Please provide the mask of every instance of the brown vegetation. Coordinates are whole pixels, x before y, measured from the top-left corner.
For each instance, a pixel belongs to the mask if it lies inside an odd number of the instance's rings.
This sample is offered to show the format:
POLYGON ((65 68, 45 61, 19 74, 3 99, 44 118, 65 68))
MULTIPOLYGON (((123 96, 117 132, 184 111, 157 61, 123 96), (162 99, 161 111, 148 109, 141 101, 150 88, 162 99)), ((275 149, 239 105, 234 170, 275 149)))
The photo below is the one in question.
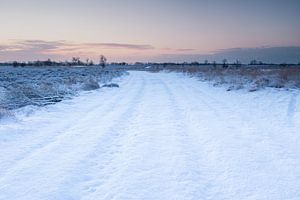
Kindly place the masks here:
POLYGON ((228 90, 239 89, 245 88, 251 91, 255 91, 266 87, 283 88, 287 88, 300 89, 300 66, 294 65, 289 66, 273 65, 253 66, 247 65, 239 66, 233 65, 229 65, 225 67, 222 65, 208 65, 204 66, 190 65, 186 65, 186 66, 166 68, 168 70, 172 71, 181 72, 191 76, 199 77, 201 80, 210 81, 216 86, 225 84, 228 86, 228 90))

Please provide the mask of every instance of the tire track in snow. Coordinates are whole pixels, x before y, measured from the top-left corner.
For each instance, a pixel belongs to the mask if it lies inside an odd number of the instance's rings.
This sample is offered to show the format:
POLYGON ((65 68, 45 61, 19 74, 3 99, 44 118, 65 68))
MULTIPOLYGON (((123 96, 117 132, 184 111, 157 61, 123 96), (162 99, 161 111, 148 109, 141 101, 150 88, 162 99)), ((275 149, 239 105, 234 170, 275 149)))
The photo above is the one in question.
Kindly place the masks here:
MULTIPOLYGON (((76 124, 81 124, 90 120, 91 120, 91 114, 97 110, 97 113, 101 113, 106 114, 113 111, 113 107, 117 105, 120 100, 124 98, 127 94, 123 93, 123 97, 121 97, 119 91, 115 90, 108 89, 105 91, 93 91, 94 95, 98 92, 98 95, 104 95, 100 98, 104 98, 105 103, 101 102, 95 102, 97 103, 86 101, 93 104, 89 105, 84 111, 78 111, 76 105, 68 105, 70 110, 74 110, 75 114, 76 116, 76 111, 81 114, 75 117, 65 116, 63 118, 59 115, 60 121, 70 117, 71 120, 65 121, 68 123, 61 126, 57 126, 57 117, 49 123, 47 118, 47 122, 41 121, 38 119, 37 123, 41 124, 45 123, 47 125, 42 127, 38 131, 34 132, 31 131, 30 127, 27 128, 27 132, 30 132, 30 137, 33 137, 33 139, 29 138, 31 141, 31 145, 29 149, 27 145, 28 151, 23 152, 18 155, 19 158, 13 161, 7 161, 8 164, 4 165, 2 162, 2 165, 6 167, 0 170, 0 176, 4 176, 7 171, 15 165, 18 165, 18 163, 21 163, 29 157, 33 155, 37 152, 46 147, 50 144, 55 141, 64 134, 69 132, 76 127, 76 124), (51 130, 48 130, 50 124, 55 124, 51 130), (36 139, 37 134, 42 136, 36 139), (33 141, 37 141, 34 145, 33 141)), ((122 88, 132 84, 132 79, 130 76, 128 81, 125 79, 126 82, 122 83, 122 88)), ((20 123, 19 126, 27 126, 27 123, 33 123, 27 120, 20 123)), ((46 116, 53 115, 57 115, 57 111, 52 111, 46 116)), ((55 107, 58 105, 52 105, 48 107, 55 107)), ((19 143, 18 148, 23 145, 19 143)), ((22 129, 18 132, 25 132, 22 129)), ((3 163, 5 161, 1 158, 3 163)), ((74 101, 70 100, 69 103, 74 101)), ((90 98, 90 95, 86 96, 90 98)))
MULTIPOLYGON (((204 153, 202 147, 195 143, 195 139, 193 137, 193 131, 190 126, 190 121, 186 114, 185 110, 186 108, 182 102, 182 97, 177 94, 182 94, 181 87, 176 84, 166 81, 162 81, 163 86, 170 99, 174 114, 176 116, 177 120, 181 122, 181 126, 178 139, 182 146, 182 150, 185 155, 187 164, 186 171, 190 181, 189 185, 187 185, 190 191, 189 195, 186 195, 187 199, 210 199, 212 192, 213 184, 211 180, 207 176, 207 166, 205 166, 205 160, 203 154, 204 153)), ((184 95, 185 98, 188 98, 188 95, 184 95)))
MULTIPOLYGON (((111 102, 108 94, 105 99, 102 95, 92 98, 93 105, 98 105, 97 100, 108 100, 100 106, 85 115, 84 119, 78 122, 61 134, 54 129, 55 140, 24 159, 6 173, 0 177, 0 199, 135 199, 291 199, 299 196, 299 161, 292 153, 299 152, 296 148, 290 153, 277 145, 278 135, 270 134, 270 138, 260 135, 258 129, 249 129, 243 125, 256 125, 251 121, 245 123, 236 110, 229 119, 228 115, 232 108, 230 105, 223 106, 217 102, 220 95, 214 96, 211 91, 208 96, 203 90, 201 94, 195 87, 203 83, 189 81, 184 77, 177 77, 173 74, 136 72, 130 74, 130 84, 121 87, 111 102)), ((83 108, 91 108, 90 105, 83 108)))
MULTIPOLYGON (((130 175, 132 170, 136 170, 127 167, 133 163, 132 154, 127 155, 128 149, 132 148, 132 143, 139 134, 139 129, 141 132, 143 127, 137 126, 140 115, 141 115, 140 108, 145 101, 147 101, 147 97, 145 96, 151 83, 147 81, 147 83, 143 85, 143 91, 141 91, 136 99, 132 104, 127 116, 122 120, 114 127, 111 129, 121 133, 121 137, 116 138, 106 146, 108 151, 103 150, 99 154, 97 153, 96 165, 96 169, 92 170, 91 174, 97 173, 96 174, 97 179, 87 182, 86 184, 87 190, 82 197, 82 199, 129 199, 127 198, 121 198, 117 196, 124 195, 126 188, 129 184, 120 183, 124 182, 128 179, 134 177, 134 174, 130 175), (117 152, 112 155, 109 155, 108 150, 110 152, 113 145, 114 152, 117 152), (126 176, 128 172, 129 177, 122 178, 122 176, 126 176), (104 161, 100 158, 107 157, 104 161), (119 186, 119 192, 117 189, 119 186)), ((148 74, 135 72, 133 76, 137 77, 145 77, 148 81, 148 74)), ((135 151, 136 155, 140 152, 135 151)), ((140 187, 137 184, 136 187, 140 187)), ((140 195, 136 193, 136 196, 140 195)))
MULTIPOLYGON (((122 144, 123 139, 128 137, 129 132, 124 131, 128 122, 126 120, 130 119, 134 114, 137 106, 143 97, 145 84, 147 84, 143 76, 133 83, 139 87, 139 89, 132 89, 131 86, 125 89, 134 91, 135 95, 131 95, 130 100, 125 105, 124 110, 118 118, 114 118, 113 122, 103 135, 97 142, 97 145, 93 149, 93 151, 83 159, 83 164, 78 167, 75 172, 79 171, 89 177, 93 177, 84 181, 78 185, 73 185, 72 191, 82 191, 79 195, 83 199, 100 189, 104 185, 111 181, 111 178, 115 172, 110 171, 112 170, 116 170, 115 166, 112 164, 121 152, 122 144)), ((80 177, 73 177, 69 182, 79 184, 74 180, 80 179, 80 177)))
MULTIPOLYGON (((111 167, 115 173, 105 184, 107 190, 96 186, 93 190, 96 194, 86 197, 86 199, 93 199, 97 197, 101 199, 129 199, 133 198, 142 199, 155 199, 155 197, 176 199, 203 199, 207 197, 206 190, 209 183, 205 182, 198 168, 200 163, 197 159, 197 153, 188 136, 186 125, 183 121, 181 114, 174 96, 167 86, 164 80, 160 79, 160 75, 150 73, 148 79, 152 80, 145 89, 146 93, 142 101, 145 102, 138 105, 137 114, 132 119, 128 119, 129 123, 133 121, 138 121, 139 116, 146 121, 139 122, 133 127, 138 130, 135 134, 127 135, 132 138, 123 138, 125 143, 129 149, 124 149, 111 167), (117 195, 118 192, 114 191, 118 184, 117 180, 124 180, 122 184, 126 187, 120 189, 121 193, 117 195), (142 128, 150 124, 151 122, 152 132, 143 133, 142 128), (159 92, 160 96, 149 101, 150 97, 153 92, 159 92), (119 168, 118 163, 126 163, 127 168, 119 168), (126 174, 130 174, 131 170, 136 171, 130 177, 126 177, 126 174), (165 109, 158 115, 156 115, 160 107, 165 109), (169 126, 167 132, 161 131, 166 129, 165 125, 169 126), (165 174, 157 175, 161 170, 165 174), (162 180, 165 185, 160 187, 162 180), (149 173, 153 174, 154 178, 149 176, 149 173), (137 187, 136 192, 131 188, 137 187), (145 191, 144 184, 149 191, 145 191), (132 158, 133 151, 136 155, 132 158), (159 161, 164 158, 167 161, 159 161), (156 191, 157 187, 159 187, 160 191, 156 191), (128 157, 128 161, 123 159, 128 157), (136 170, 141 168, 142 171, 136 170), (146 120, 151 118, 151 121, 146 120), (148 193, 152 191, 155 193, 148 193)), ((131 131, 131 128, 126 129, 131 131)))
POLYGON ((199 141, 198 136, 205 135, 207 130, 203 127, 201 127, 201 124, 206 122, 201 118, 190 115, 191 110, 195 111, 201 111, 202 114, 207 111, 202 109, 200 110, 198 108, 195 104, 200 103, 201 107, 205 108, 211 112, 211 116, 220 117, 220 115, 215 113, 219 111, 215 109, 211 110, 212 105, 208 105, 207 101, 205 101, 198 97, 196 101, 191 101, 190 96, 192 94, 191 91, 187 91, 184 87, 190 88, 182 82, 180 77, 176 84, 171 83, 167 83, 165 86, 168 92, 172 97, 173 105, 176 105, 175 110, 180 119, 182 119, 184 124, 185 124, 184 129, 187 134, 184 135, 183 142, 190 153, 193 160, 194 165, 194 169, 200 174, 198 178, 192 184, 198 184, 198 192, 200 195, 195 195, 194 197, 189 199, 230 199, 227 193, 223 192, 218 188, 222 187, 226 187, 226 185, 222 185, 222 182, 216 182, 216 176, 221 172, 214 171, 211 166, 207 163, 209 160, 208 154, 211 154, 210 150, 206 148, 212 141, 206 139, 199 141))
MULTIPOLYGON (((174 192, 170 193, 170 191, 176 191, 175 196, 181 198, 195 196, 200 191, 189 181, 197 179, 194 169, 189 170, 193 162, 187 154, 192 152, 183 149, 186 149, 182 136, 184 127, 180 125, 173 107, 173 102, 161 80, 158 79, 157 75, 147 74, 149 81, 145 89, 145 93, 135 107, 133 114, 126 120, 122 129, 126 137, 122 137, 119 141, 120 153, 116 154, 108 166, 103 169, 101 167, 102 175, 109 174, 105 179, 93 185, 91 189, 93 193, 84 195, 82 199, 129 199, 133 198, 144 199, 150 199, 156 195, 166 196, 173 195, 174 197, 174 192), (168 176, 161 175, 156 178, 166 179, 164 185, 168 188, 163 188, 155 194, 148 192, 161 185, 161 181, 149 176, 150 171, 154 176, 162 170, 175 178, 170 179, 168 176), (169 155, 170 151, 174 153, 174 158, 170 161, 178 164, 175 167, 168 162, 160 161, 161 156, 168 161, 169 157, 164 157, 164 155, 169 155), (165 129, 166 124, 171 125, 169 132, 154 133, 162 131, 158 129, 165 129), (151 100, 149 97, 154 95, 153 92, 159 92, 162 96, 151 100), (143 132, 144 126, 151 126, 153 132, 143 132), (155 114, 159 111, 157 107, 164 107, 164 110, 159 117, 155 114), (164 143, 169 140, 171 142, 170 147, 164 143), (149 191, 145 191, 143 185, 148 187, 149 191), (139 118, 145 119, 139 122, 139 118), (115 191, 119 186, 119 192, 115 191), (155 182, 149 183, 150 179, 155 182), (121 163, 127 167, 120 166, 121 163), (164 121, 158 119, 168 119, 164 121), (142 167, 142 171, 138 170, 142 167), (140 188, 134 190, 135 187, 140 188), (118 182, 122 180, 123 183, 118 182)), ((99 158, 103 157, 101 153, 99 158)), ((110 148, 113 146, 109 143, 110 148)))
MULTIPOLYGON (((121 112, 124 107, 135 95, 136 90, 124 91, 127 89, 122 87, 123 92, 118 97, 118 101, 113 108, 108 105, 112 105, 107 101, 108 108, 111 107, 110 112, 102 117, 99 117, 100 108, 95 110, 87 116, 91 121, 80 122, 63 134, 59 135, 56 140, 50 143, 43 148, 40 149, 30 156, 18 163, 18 165, 9 169, 5 175, 0 178, 0 195, 0 199, 14 198, 19 198, 34 193, 30 198, 38 199, 50 195, 48 198, 52 199, 63 198, 61 199, 69 198, 69 194, 62 192, 65 186, 59 187, 60 183, 68 180, 67 176, 72 168, 77 165, 77 162, 87 155, 93 148, 96 145, 97 139, 102 137, 101 130, 104 132, 111 127, 111 124, 107 124, 107 122, 116 119, 118 115, 122 113, 114 112, 119 108, 121 112), (41 189, 29 186, 37 184, 30 184, 34 181, 38 182, 41 181, 41 187, 45 184, 49 184, 47 190, 41 191, 37 189, 41 189), (2 184, 1 183, 11 182, 18 177, 26 181, 17 186, 2 184), (95 120, 91 119, 97 119, 98 116, 100 123, 102 119, 106 124, 95 124, 95 120), (51 170, 51 167, 57 170, 52 174, 47 172, 47 171, 51 170), (39 176, 42 172, 46 174, 50 174, 50 177, 39 176), (31 174, 32 168, 36 168, 37 174, 31 174), (19 190, 21 193, 16 194, 12 191, 19 190), (53 164, 57 163, 59 165, 54 168, 53 164), (83 147, 87 146, 87 148, 79 149, 80 146, 83 147), (129 96, 129 98, 124 98, 124 95, 129 96), (11 174, 18 174, 18 176, 14 176, 11 174), (28 189, 25 185, 29 185, 28 189), (9 196, 1 196, 5 194, 9 196), (95 133, 100 131, 100 134, 95 133)), ((99 100, 102 100, 101 96, 99 96, 99 100)))

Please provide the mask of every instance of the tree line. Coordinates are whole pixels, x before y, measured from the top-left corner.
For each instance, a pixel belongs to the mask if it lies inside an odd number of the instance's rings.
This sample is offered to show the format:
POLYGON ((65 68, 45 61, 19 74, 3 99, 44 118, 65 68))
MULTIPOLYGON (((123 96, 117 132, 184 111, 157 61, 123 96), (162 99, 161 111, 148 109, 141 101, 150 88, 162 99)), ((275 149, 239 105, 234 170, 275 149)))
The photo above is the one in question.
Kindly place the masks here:
MULTIPOLYGON (((202 61, 204 62, 183 62, 179 63, 173 62, 164 62, 160 63, 156 62, 137 62, 133 64, 130 64, 126 62, 111 62, 110 65, 117 66, 126 66, 130 65, 141 66, 145 66, 149 65, 156 66, 154 65, 165 66, 169 65, 178 66, 186 66, 190 65, 197 66, 207 66, 207 65, 215 67, 218 66, 223 66, 223 68, 228 68, 226 67, 233 66, 240 67, 243 65, 257 66, 264 65, 278 65, 282 66, 291 65, 296 65, 294 64, 289 64, 285 63, 279 64, 267 63, 260 61, 254 60, 256 59, 252 60, 247 64, 243 64, 241 61, 237 60, 233 62, 229 62, 227 59, 223 59, 220 63, 215 61, 210 62, 207 60, 202 61)), ((96 65, 93 61, 94 60, 87 59, 83 61, 78 57, 72 57, 71 61, 65 60, 67 61, 53 61, 50 59, 48 59, 44 61, 36 60, 38 61, 20 62, 17 61, 0 63, 0 66, 9 66, 18 67, 33 66, 37 67, 48 66, 100 66, 103 68, 105 68, 107 64, 107 58, 102 55, 99 57, 99 61, 96 65)))
POLYGON ((81 57, 72 57, 71 61, 65 60, 67 61, 54 61, 50 59, 48 59, 44 61, 36 60, 38 61, 19 62, 18 61, 8 62, 4 62, 0 63, 0 66, 8 66, 19 67, 32 66, 36 67, 49 66, 97 66, 97 65, 102 67, 104 69, 107 64, 107 59, 105 56, 101 55, 99 61, 100 62, 96 64, 91 60, 87 58, 85 61, 83 61, 79 58, 81 57))

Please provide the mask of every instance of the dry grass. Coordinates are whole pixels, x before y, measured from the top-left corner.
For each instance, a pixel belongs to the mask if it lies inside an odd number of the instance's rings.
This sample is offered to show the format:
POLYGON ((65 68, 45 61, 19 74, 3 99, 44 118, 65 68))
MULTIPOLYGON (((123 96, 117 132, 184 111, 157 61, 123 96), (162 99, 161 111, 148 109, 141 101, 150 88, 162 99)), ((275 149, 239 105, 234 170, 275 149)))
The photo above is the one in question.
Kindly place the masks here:
POLYGON ((267 87, 296 89, 300 89, 300 66, 292 65, 294 66, 267 65, 265 66, 247 66, 247 65, 239 67, 231 65, 225 68, 221 65, 213 66, 214 65, 200 66, 187 65, 183 67, 171 67, 166 68, 167 70, 185 73, 190 76, 196 76, 205 81, 211 81, 215 86, 220 85, 226 84, 228 86, 228 90, 240 89, 244 88, 250 91, 255 91, 267 87))

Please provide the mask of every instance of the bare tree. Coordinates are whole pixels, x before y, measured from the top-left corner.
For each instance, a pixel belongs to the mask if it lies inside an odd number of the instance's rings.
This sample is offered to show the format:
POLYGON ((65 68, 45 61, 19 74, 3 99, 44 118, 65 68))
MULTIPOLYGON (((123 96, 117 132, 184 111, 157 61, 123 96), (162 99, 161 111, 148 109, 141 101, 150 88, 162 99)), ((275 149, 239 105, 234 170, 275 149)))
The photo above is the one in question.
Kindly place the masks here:
POLYGON ((228 67, 227 60, 228 59, 223 59, 222 63, 223 61, 223 68, 227 68, 228 67))
POLYGON ((83 63, 80 61, 80 57, 73 57, 72 60, 72 64, 75 65, 79 65, 83 63))
POLYGON ((236 67, 241 67, 242 65, 242 63, 237 59, 234 64, 236 67))
POLYGON ((104 55, 100 55, 100 60, 99 65, 103 68, 105 68, 107 60, 107 59, 104 55))
POLYGON ((257 63, 257 61, 255 59, 250 61, 250 65, 256 65, 257 63))
POLYGON ((213 68, 216 69, 217 67, 217 65, 216 61, 213 61, 213 68))

